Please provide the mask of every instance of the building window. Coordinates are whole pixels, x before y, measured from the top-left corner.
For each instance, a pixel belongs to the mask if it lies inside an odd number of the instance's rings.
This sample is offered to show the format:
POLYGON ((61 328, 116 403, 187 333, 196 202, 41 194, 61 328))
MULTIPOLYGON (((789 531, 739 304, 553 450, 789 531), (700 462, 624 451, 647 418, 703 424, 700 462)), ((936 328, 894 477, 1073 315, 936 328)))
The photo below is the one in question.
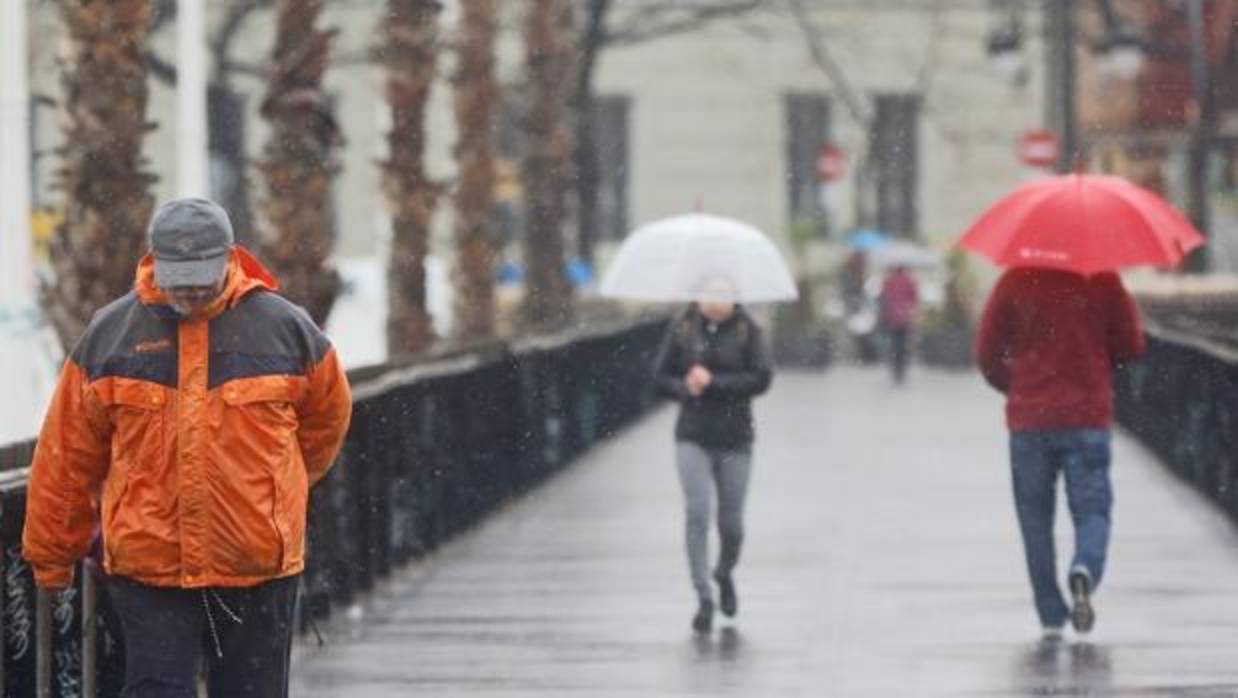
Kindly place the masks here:
POLYGON ((870 133, 869 153, 872 176, 870 181, 875 207, 875 222, 878 229, 899 237, 912 237, 918 233, 918 133, 921 102, 919 96, 903 94, 876 95, 874 101, 875 111, 870 133))
MULTIPOLYGON (((627 234, 629 223, 629 173, 630 151, 629 146, 631 98, 623 95, 597 95, 592 98, 593 108, 593 145, 597 158, 597 181, 596 240, 621 240, 627 234)), ((523 229, 524 207, 520 168, 527 144, 518 104, 510 100, 501 102, 497 115, 495 130, 495 149, 497 177, 496 204, 500 246, 506 246, 516 240, 523 229)), ((576 205, 574 201, 568 204, 569 209, 576 205)))
POLYGON ((817 174, 816 163, 820 148, 830 142, 831 119, 829 97, 823 94, 793 93, 785 96, 786 134, 786 153, 788 193, 788 218, 794 224, 806 222, 814 226, 818 234, 824 236, 829 234, 829 222, 821 191, 821 184, 817 174))
POLYGON ((628 204, 630 97, 611 95, 600 95, 593 98, 594 118, 593 140, 598 166, 597 224, 599 233, 598 240, 619 240, 625 236, 629 227, 628 204))
POLYGON ((249 201, 249 180, 246 174, 246 105, 244 95, 225 87, 211 86, 208 91, 208 126, 209 186, 211 198, 219 203, 227 211, 233 225, 239 243, 249 245, 254 241, 249 201))

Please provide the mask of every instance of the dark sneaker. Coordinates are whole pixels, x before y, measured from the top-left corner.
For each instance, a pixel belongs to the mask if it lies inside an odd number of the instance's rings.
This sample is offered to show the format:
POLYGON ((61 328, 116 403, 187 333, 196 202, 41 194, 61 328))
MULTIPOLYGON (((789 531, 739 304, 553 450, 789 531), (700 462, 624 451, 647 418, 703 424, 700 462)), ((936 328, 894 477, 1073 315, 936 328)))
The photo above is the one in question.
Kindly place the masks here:
POLYGON ((737 613, 738 607, 738 603, 734 581, 730 575, 724 575, 720 573, 715 573, 714 578, 718 585, 719 589, 719 603, 721 612, 728 617, 734 617, 737 613))
POLYGON ((1095 622, 1095 612, 1090 601, 1091 583, 1090 579, 1086 574, 1079 572, 1072 572, 1069 577, 1069 584, 1073 605, 1071 612, 1071 622, 1076 632, 1087 633, 1091 631, 1095 622))
POLYGON ((706 634, 712 631, 714 607, 712 600, 706 599, 702 599, 697 611, 692 620, 692 627, 695 632, 701 634, 706 634))

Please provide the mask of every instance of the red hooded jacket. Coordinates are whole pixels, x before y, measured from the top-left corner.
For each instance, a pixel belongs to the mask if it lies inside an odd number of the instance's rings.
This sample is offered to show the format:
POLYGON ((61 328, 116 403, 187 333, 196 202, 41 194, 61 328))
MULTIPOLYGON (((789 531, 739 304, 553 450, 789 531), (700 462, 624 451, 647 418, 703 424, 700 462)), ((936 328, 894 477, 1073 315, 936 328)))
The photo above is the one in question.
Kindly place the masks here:
POLYGON ((987 382, 1007 395, 1007 426, 1013 431, 1076 428, 1109 428, 1113 416, 1112 371, 1115 364, 1137 357, 1144 350, 1145 342, 1136 306, 1115 273, 1103 273, 1088 277, 1057 270, 1018 268, 1007 271, 996 286, 986 306, 976 345, 977 362, 987 382))

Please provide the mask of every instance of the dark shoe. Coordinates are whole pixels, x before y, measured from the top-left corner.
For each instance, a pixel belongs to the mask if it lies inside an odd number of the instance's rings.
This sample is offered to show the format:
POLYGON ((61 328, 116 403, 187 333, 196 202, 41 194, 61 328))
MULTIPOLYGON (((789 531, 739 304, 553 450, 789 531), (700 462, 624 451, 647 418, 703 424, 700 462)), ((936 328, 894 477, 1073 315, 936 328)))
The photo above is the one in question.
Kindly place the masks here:
POLYGON ((734 581, 730 575, 724 575, 720 573, 715 573, 714 578, 719 588, 719 595, 720 609, 723 614, 728 617, 734 617, 737 613, 738 607, 738 603, 734 581))
POLYGON ((1069 577, 1069 585, 1072 597, 1073 605, 1071 612, 1071 623, 1077 633, 1087 633, 1091 631, 1095 622, 1095 612, 1090 602, 1091 582, 1086 574, 1079 572, 1072 572, 1069 577))
POLYGON ((695 632, 701 634, 708 634, 712 629, 714 606, 712 600, 706 599, 702 599, 697 611, 692 620, 692 627, 695 632))

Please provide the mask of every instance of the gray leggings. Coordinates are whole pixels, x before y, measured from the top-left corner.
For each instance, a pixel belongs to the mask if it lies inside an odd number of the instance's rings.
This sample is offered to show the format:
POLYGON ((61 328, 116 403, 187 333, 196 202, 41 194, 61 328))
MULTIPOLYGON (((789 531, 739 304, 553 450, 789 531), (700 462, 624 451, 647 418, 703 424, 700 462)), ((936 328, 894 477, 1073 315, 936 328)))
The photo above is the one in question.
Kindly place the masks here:
POLYGON ((720 575, 730 575, 738 560, 743 537, 743 510, 751 469, 751 448, 735 450, 711 450, 690 442, 678 441, 676 451, 678 472, 685 499, 685 525, 687 553, 693 585, 700 599, 712 599, 708 562, 708 533, 715 495, 718 503, 717 522, 721 549, 716 571, 720 575))

